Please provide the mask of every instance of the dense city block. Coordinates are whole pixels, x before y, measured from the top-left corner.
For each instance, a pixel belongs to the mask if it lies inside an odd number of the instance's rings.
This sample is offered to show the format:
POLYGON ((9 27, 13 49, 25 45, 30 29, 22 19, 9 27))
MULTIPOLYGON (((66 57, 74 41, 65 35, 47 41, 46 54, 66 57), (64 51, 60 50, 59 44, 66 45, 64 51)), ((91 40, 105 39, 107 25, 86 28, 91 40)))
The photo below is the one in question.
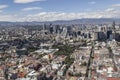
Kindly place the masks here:
POLYGON ((114 20, 112 23, 100 24, 54 24, 50 23, 38 24, 20 24, 14 23, 10 24, 8 23, 4 23, 0 25, 0 80, 120 80, 120 24, 117 23, 116 24, 114 20))

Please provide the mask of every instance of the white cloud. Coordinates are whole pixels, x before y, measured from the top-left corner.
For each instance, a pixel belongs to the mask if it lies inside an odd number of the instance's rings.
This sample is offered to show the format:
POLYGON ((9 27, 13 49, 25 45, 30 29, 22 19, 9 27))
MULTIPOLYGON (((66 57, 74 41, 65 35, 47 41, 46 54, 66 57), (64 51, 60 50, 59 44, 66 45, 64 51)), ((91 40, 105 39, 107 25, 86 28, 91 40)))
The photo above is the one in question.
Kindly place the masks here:
MULTIPOLYGON (((62 20, 71 20, 75 19, 88 18, 120 18, 120 17, 119 13, 120 15, 120 10, 117 8, 113 8, 111 7, 104 10, 91 12, 87 13, 89 12, 81 12, 77 13, 73 12, 74 13, 70 12, 72 13, 60 12, 40 12, 35 14, 23 15, 15 15, 17 16, 13 15, 5 15, 1 14, 0 17, 0 21, 47 21, 62 20)), ((32 9, 27 9, 30 10, 32 9)))
POLYGON ((0 5, 0 13, 3 12, 3 9, 8 7, 8 5, 0 5))
POLYGON ((112 7, 120 7, 120 4, 113 4, 112 7))
POLYGON ((0 10, 8 7, 8 5, 0 5, 0 10))
POLYGON ((43 8, 39 7, 30 7, 22 9, 22 11, 26 11, 37 10, 41 10, 43 8))
POLYGON ((22 4, 27 3, 28 3, 40 1, 46 1, 44 0, 14 0, 14 3, 24 3, 22 4))
POLYGON ((0 15, 0 21, 14 21, 12 22, 17 21, 17 17, 14 15, 0 15))
POLYGON ((108 8, 104 11, 110 12, 115 10, 115 8, 108 8))
POLYGON ((93 5, 97 3, 94 1, 90 2, 87 3, 93 5))
POLYGON ((3 21, 1 20, 8 21, 47 21, 62 20, 70 20, 74 19, 89 18, 109 18, 116 17, 120 17, 119 12, 120 14, 120 11, 109 12, 105 11, 103 12, 94 12, 86 13, 88 12, 84 13, 71 13, 57 12, 42 12, 32 15, 34 14, 27 15, 22 17, 10 15, 0 15, 0 20, 3 21))
POLYGON ((20 18, 19 17, 19 21, 47 21, 62 20, 71 20, 75 19, 88 18, 114 18, 119 17, 120 19, 120 14, 119 16, 120 11, 116 11, 112 12, 103 11, 101 12, 94 12, 86 13, 88 12, 84 13, 71 13, 57 12, 42 12, 37 14, 31 15, 27 15, 26 17, 20 18))

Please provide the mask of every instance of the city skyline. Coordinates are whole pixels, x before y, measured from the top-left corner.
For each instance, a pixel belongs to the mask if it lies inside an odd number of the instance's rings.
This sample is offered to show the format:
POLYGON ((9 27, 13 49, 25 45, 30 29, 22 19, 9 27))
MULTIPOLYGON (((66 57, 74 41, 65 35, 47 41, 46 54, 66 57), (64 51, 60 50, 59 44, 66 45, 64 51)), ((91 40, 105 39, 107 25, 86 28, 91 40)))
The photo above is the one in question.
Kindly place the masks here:
POLYGON ((75 19, 90 18, 120 18, 119 14, 120 12, 120 1, 118 0, 85 0, 58 0, 25 0, 1 0, 0 3, 0 21, 21 21, 19 22, 28 21, 47 21, 64 20, 71 20, 75 19))

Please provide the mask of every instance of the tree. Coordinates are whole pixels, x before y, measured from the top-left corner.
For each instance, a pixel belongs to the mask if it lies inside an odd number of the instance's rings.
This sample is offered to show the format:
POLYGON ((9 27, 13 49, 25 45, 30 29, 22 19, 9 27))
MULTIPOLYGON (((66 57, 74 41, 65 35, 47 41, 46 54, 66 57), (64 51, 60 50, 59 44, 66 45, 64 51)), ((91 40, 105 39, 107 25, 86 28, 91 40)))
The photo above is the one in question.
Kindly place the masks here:
POLYGON ((58 48, 60 50, 56 52, 55 55, 66 55, 67 56, 71 54, 71 52, 72 54, 75 48, 73 47, 68 45, 58 46, 54 45, 56 46, 53 46, 53 48, 58 48))

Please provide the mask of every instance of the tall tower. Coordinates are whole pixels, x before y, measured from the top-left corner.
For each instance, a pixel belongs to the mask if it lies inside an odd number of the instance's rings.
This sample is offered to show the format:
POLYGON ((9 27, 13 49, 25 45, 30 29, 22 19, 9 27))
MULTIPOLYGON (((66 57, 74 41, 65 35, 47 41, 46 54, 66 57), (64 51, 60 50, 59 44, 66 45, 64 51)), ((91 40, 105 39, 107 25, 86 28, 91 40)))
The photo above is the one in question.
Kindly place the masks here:
POLYGON ((112 24, 113 30, 115 30, 115 22, 114 20, 112 24))
POLYGON ((115 36, 116 34, 115 23, 115 21, 113 21, 112 26, 114 39, 117 37, 115 36))

